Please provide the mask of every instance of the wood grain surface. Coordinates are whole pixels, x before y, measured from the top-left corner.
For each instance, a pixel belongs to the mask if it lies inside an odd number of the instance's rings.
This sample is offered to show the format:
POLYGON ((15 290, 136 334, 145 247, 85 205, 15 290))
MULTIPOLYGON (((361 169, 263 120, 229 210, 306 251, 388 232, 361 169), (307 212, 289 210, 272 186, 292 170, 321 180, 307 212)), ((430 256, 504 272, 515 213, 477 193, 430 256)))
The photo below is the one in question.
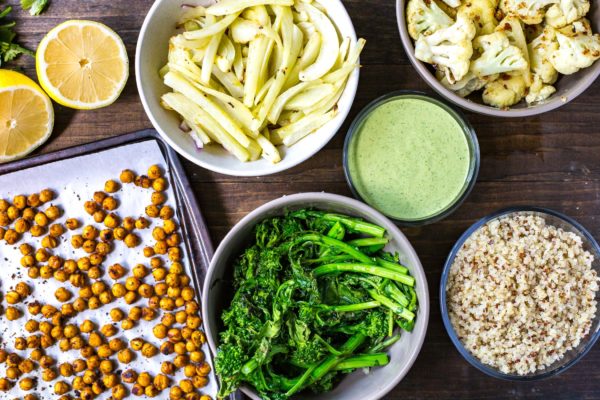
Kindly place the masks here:
MULTIPOLYGON (((596 238, 600 238, 600 82, 596 81, 583 95, 561 108, 544 115, 521 119, 502 119, 466 113, 477 132, 481 148, 481 168, 477 184, 466 202, 451 216, 441 222, 421 228, 404 229, 419 255, 426 270, 431 298, 431 313, 427 337, 417 361, 406 377, 386 398, 393 399, 504 399, 508 398, 555 399, 600 399, 600 349, 598 345, 574 367, 557 377, 534 383, 513 383, 490 378, 469 365, 453 347, 443 327, 439 310, 439 282, 443 263, 454 242, 474 221, 499 208, 521 204, 549 207, 574 217, 587 227, 596 238)), ((216 174, 186 162, 185 166, 216 245, 233 225, 247 213, 263 203, 286 194, 310 191, 326 191, 350 196, 342 169, 342 144, 349 123, 359 110, 376 97, 394 90, 409 89, 432 92, 414 71, 402 49, 397 30, 394 0, 344 0, 358 35, 368 40, 362 59, 361 79, 355 104, 346 123, 326 148, 301 165, 284 173, 260 178, 236 178, 216 174)), ((63 20, 77 18, 101 21, 117 31, 127 46, 131 64, 131 76, 124 92, 115 105, 95 111, 74 111, 56 105, 56 127, 50 141, 37 152, 47 152, 152 126, 142 108, 136 89, 133 64, 137 36, 145 15, 153 1, 147 0, 112 1, 106 0, 54 0, 43 16, 33 17, 21 11, 17 0, 9 0, 15 9, 20 42, 33 49, 48 30, 63 20)), ((15 64, 31 77, 35 77, 34 60, 22 56, 15 64)))

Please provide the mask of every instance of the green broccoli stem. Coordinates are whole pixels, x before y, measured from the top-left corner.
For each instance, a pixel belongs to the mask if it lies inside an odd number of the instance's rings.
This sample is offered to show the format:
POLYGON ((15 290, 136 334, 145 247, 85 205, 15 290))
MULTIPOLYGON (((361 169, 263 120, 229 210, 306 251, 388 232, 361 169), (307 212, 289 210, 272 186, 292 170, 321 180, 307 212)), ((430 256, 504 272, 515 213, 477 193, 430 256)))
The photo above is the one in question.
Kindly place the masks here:
POLYGON ((402 318, 406 319, 407 321, 411 321, 415 318, 415 314, 387 297, 380 294, 375 290, 371 289, 372 290, 367 290, 373 299, 379 302, 384 306, 389 308, 402 318))
POLYGON ((319 363, 317 365, 310 368, 312 370, 310 373, 307 371, 295 381, 294 386, 287 391, 286 396, 291 396, 295 393, 303 388, 312 384, 318 381, 335 368, 337 364, 345 359, 364 343, 367 338, 364 334, 358 333, 349 338, 339 349, 341 355, 330 355, 326 357, 319 363))
POLYGON ((360 239, 356 239, 346 242, 350 245, 357 247, 366 247, 384 245, 388 243, 390 241, 386 238, 358 238, 360 239))
POLYGON ((345 230, 342 224, 338 222, 336 222, 329 230, 327 234, 328 237, 331 237, 339 240, 343 240, 345 235, 345 230))
POLYGON ((349 357, 342 361, 337 364, 333 369, 337 371, 370 367, 381 366, 387 365, 389 362, 389 356, 385 353, 374 353, 372 354, 362 354, 349 357))
POLYGON ((342 252, 352 256, 355 259, 362 263, 370 265, 374 264, 373 260, 365 254, 353 247, 342 241, 317 233, 311 233, 309 234, 305 234, 295 239, 294 244, 298 244, 303 242, 307 242, 309 241, 317 244, 335 247, 342 252))
POLYGON ((412 287, 415 282, 414 277, 406 275, 381 267, 367 264, 339 263, 334 263, 332 264, 323 265, 316 268, 312 271, 314 276, 319 277, 325 275, 342 272, 354 272, 378 276, 396 281, 412 287))
POLYGON ((372 348, 367 351, 367 353, 372 354, 377 353, 387 348, 395 343, 401 338, 401 334, 397 332, 397 334, 372 347, 372 348))
POLYGON ((256 359, 252 358, 242 366, 241 371, 242 374, 247 375, 249 374, 256 369, 259 365, 256 359))
POLYGON ((336 263, 354 260, 355 259, 351 256, 347 254, 343 254, 339 255, 329 256, 325 255, 315 259, 305 260, 304 262, 308 264, 323 264, 336 263))
POLYGON ((383 237, 385 233, 385 229, 377 225, 355 218, 353 218, 343 215, 331 213, 327 213, 316 211, 307 211, 306 215, 322 219, 329 222, 339 222, 353 231, 377 237, 383 237))
POLYGON ((410 301, 402 291, 398 288, 394 282, 387 281, 389 282, 384 288, 385 293, 389 296, 394 300, 404 307, 409 307, 410 301))
POLYGON ((395 271, 402 274, 408 274, 408 268, 405 267, 396 263, 385 260, 377 256, 376 260, 377 264, 382 267, 395 271))
POLYGON ((369 309, 376 308, 382 305, 377 301, 367 301, 369 302, 358 303, 345 305, 329 306, 325 309, 326 311, 337 312, 354 312, 369 309))

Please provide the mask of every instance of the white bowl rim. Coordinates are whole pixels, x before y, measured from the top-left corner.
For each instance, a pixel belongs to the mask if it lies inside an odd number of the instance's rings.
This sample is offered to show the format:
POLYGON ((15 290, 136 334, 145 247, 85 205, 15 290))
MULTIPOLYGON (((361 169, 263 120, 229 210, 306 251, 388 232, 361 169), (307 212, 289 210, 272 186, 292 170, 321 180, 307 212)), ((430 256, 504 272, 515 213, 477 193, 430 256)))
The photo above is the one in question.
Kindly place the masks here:
MULTIPOLYGON (((390 237, 398 238, 406 243, 406 254, 416 260, 416 264, 411 266, 411 273, 423 288, 424 294, 424 299, 419 298, 419 319, 424 321, 423 329, 419 334, 416 345, 410 348, 406 361, 398 371, 396 376, 379 389, 378 393, 366 400, 378 400, 382 398, 400 383, 412 367, 419 354, 425 339, 429 322, 430 308, 430 300, 426 275, 419 257, 408 239, 394 223, 387 217, 368 205, 355 199, 340 195, 323 192, 304 192, 280 197, 263 204, 249 213, 236 223, 223 239, 217 248, 209 265, 202 290, 202 317, 207 316, 209 311, 208 302, 209 285, 215 272, 216 262, 219 258, 225 256, 225 246, 244 226, 257 217, 274 208, 282 208, 290 204, 301 202, 309 203, 314 200, 334 202, 353 206, 382 220, 387 223, 386 229, 390 237)), ((207 339, 212 355, 216 355, 217 345, 214 339, 218 332, 207 332, 207 339)), ((241 386, 240 390, 248 396, 255 400, 260 400, 255 391, 247 386, 241 386)))
MULTIPOLYGON (((271 168, 257 172, 251 169, 252 162, 247 162, 248 168, 242 170, 232 169, 213 164, 197 158, 194 154, 181 147, 165 132, 152 112, 146 98, 146 93, 141 81, 141 50, 144 36, 156 11, 162 2, 171 0, 156 0, 146 15, 138 36, 135 58, 135 68, 136 84, 139 96, 146 114, 153 126, 164 140, 178 153, 189 161, 206 169, 226 175, 242 177, 250 177, 272 175, 292 168, 306 161, 323 149, 339 131, 350 112, 356 96, 359 80, 360 68, 355 68, 349 77, 341 97, 348 96, 348 107, 343 108, 333 120, 328 123, 330 131, 317 133, 325 137, 320 143, 294 162, 284 164, 283 160, 276 164, 272 164, 271 168)), ((350 29, 348 33, 352 42, 356 43, 357 39, 355 28, 342 0, 326 0, 338 2, 344 12, 331 17, 334 20, 340 18, 347 19, 350 29)), ((357 63, 360 65, 360 58, 357 63)))
POLYGON ((412 40, 409 35, 406 25, 405 6, 408 0, 396 0, 396 17, 402 44, 408 59, 421 77, 429 86, 446 99, 459 106, 466 109, 480 114, 501 117, 522 117, 538 115, 558 108, 568 103, 573 100, 589 88, 600 75, 600 65, 593 65, 588 68, 593 68, 592 73, 586 75, 575 84, 569 92, 569 96, 557 97, 552 99, 546 103, 537 105, 530 106, 526 108, 510 108, 506 110, 476 103, 462 97, 443 86, 431 73, 426 64, 417 59, 414 55, 414 48, 412 40))

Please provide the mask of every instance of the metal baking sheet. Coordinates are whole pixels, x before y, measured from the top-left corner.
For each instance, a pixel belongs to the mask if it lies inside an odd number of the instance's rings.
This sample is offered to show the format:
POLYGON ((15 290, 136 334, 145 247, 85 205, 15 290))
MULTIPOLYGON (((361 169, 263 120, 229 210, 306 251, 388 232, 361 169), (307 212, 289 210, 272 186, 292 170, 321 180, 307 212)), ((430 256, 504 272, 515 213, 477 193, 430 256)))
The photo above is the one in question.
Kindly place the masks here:
MULTIPOLYGON (((151 164, 159 164, 166 173, 170 184, 167 192, 168 204, 175 208, 176 216, 182 231, 184 258, 183 262, 198 294, 213 252, 213 248, 202 216, 182 167, 175 153, 159 139, 155 131, 146 130, 4 165, 0 165, 0 197, 11 199, 14 195, 38 192, 45 188, 52 188, 59 196, 52 202, 64 210, 61 222, 70 217, 78 218, 82 223, 99 226, 83 209, 83 203, 91 198, 95 191, 102 190, 107 179, 118 179, 120 171, 127 168, 143 175, 151 164)), ((31 280, 19 262, 21 256, 17 248, 20 243, 39 243, 39 238, 32 238, 27 232, 17 245, 10 246, 0 241, 0 258, 4 264, 0 271, 1 288, 5 292, 20 281, 29 282, 35 292, 25 302, 39 300, 59 307, 60 303, 54 297, 54 292, 61 284, 54 280, 31 280)), ((120 204, 116 212, 121 217, 129 216, 136 217, 143 215, 145 206, 149 204, 152 191, 125 184, 115 195, 120 204)), ((130 270, 139 262, 147 265, 148 259, 142 255, 142 244, 132 251, 117 241, 115 247, 103 264, 105 269, 117 261, 130 270)), ((30 316, 22 305, 25 316, 15 322, 0 319, 2 347, 14 350, 14 337, 25 336, 21 326, 30 316)), ((69 322, 78 323, 87 318, 96 322, 98 326, 111 322, 108 313, 111 308, 118 307, 126 311, 131 307, 118 300, 97 310, 83 312, 69 322)), ((140 322, 136 328, 128 331, 119 330, 118 337, 128 340, 139 336, 159 346, 161 341, 153 337, 151 329, 160 319, 149 322, 140 322)), ((161 362, 174 357, 160 354, 148 360, 138 354, 134 362, 127 366, 139 372, 148 371, 154 374, 159 373, 161 362)), ((71 251, 69 243, 72 232, 66 232, 61 241, 61 245, 53 252, 66 259, 84 256, 83 250, 71 251)), ((47 352, 57 359, 59 363, 79 358, 79 352, 74 350, 64 353, 54 346, 47 352)), ((39 380, 35 392, 42 398, 55 397, 49 384, 39 380)), ((142 243, 152 244, 151 231, 161 220, 155 219, 149 229, 136 231, 142 238, 142 243)), ((212 374, 209 385, 201 391, 215 398, 217 384, 212 374)), ((0 394, 1 399, 25 394, 16 387, 9 392, 0 394)), ((204 346, 204 352, 212 364, 208 346, 204 346)), ((160 394, 159 398, 168 398, 168 389, 160 394)), ((184 378, 180 370, 173 382, 184 378)), ((78 290, 65 283, 67 287, 76 295, 78 290)), ((104 279, 107 284, 113 284, 107 275, 104 279)), ((135 305, 145 305, 145 300, 139 300, 135 305)), ((23 357, 30 351, 17 351, 23 357)), ((147 282, 154 283, 153 277, 147 277, 147 282)), ((126 368, 117 364, 120 371, 126 368)))

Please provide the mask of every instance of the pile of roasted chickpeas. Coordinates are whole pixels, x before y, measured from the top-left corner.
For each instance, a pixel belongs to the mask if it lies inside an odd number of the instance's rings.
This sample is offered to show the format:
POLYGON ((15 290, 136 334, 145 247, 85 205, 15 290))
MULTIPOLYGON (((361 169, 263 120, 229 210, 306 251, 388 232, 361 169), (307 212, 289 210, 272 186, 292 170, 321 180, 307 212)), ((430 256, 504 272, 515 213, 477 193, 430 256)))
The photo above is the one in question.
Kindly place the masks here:
POLYGON ((182 263, 181 237, 173 208, 166 204, 168 183, 158 164, 148 168, 147 175, 137 175, 131 170, 122 171, 118 180, 107 180, 103 191, 95 192, 92 199, 84 202, 84 209, 90 217, 89 223, 63 215, 63 210, 53 203, 56 194, 49 188, 33 194, 15 196, 11 202, 0 198, 0 239, 10 245, 17 245, 22 256, 20 263, 32 280, 56 280, 62 284, 53 294, 59 306, 28 300, 36 285, 20 282, 4 292, 4 318, 23 324, 25 336, 14 338, 13 345, 0 350, 0 363, 5 365, 5 376, 0 378, 0 391, 8 391, 18 385, 26 400, 37 400, 38 379, 53 383, 53 391, 60 400, 79 399, 89 400, 109 394, 111 399, 125 399, 128 395, 154 397, 193 400, 212 400, 201 390, 207 385, 211 368, 202 349, 206 339, 201 327, 201 319, 195 291, 182 263), (149 204, 144 209, 145 216, 134 217, 118 215, 120 201, 117 196, 123 184, 132 184, 152 191, 149 204), (105 265, 107 256, 113 251, 118 240, 132 251, 140 251, 148 262, 130 266, 118 264, 105 265), (156 375, 146 371, 137 371, 127 366, 137 357, 152 358, 159 354, 167 356, 156 375), (76 323, 78 313, 105 307, 112 322, 101 326, 89 319, 76 323), (119 337, 120 332, 132 329, 142 323, 150 323, 152 333, 145 338, 139 337, 128 341, 119 337), (77 351, 80 357, 71 362, 61 362, 46 354, 46 349, 56 345, 62 352, 77 351), (63 258, 56 249, 62 242, 73 248, 67 254, 76 254, 74 249, 82 249, 84 256, 77 258, 63 258), (153 241, 142 246, 141 230, 151 229, 153 241), (70 242, 63 240, 67 230, 71 231, 70 242))

